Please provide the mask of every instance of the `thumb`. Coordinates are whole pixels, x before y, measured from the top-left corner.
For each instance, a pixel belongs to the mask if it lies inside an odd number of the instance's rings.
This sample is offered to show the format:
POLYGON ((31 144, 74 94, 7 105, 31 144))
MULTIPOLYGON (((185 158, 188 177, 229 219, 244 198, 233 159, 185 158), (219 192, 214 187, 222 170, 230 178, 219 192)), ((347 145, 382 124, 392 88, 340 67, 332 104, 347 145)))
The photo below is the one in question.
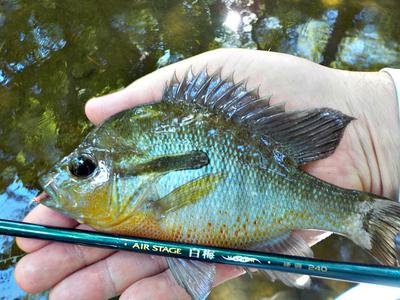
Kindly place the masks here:
POLYGON ((135 106, 160 100, 166 83, 170 80, 175 72, 177 77, 181 78, 190 67, 196 72, 205 67, 206 62, 209 65, 208 70, 216 69, 222 64, 221 59, 221 55, 226 55, 227 50, 223 51, 215 51, 207 52, 157 70, 135 81, 123 90, 107 95, 89 100, 86 104, 85 108, 85 112, 90 121, 95 124, 99 124, 109 117, 119 112, 135 106))
POLYGON ((117 92, 100 97, 90 99, 85 106, 85 112, 89 120, 93 123, 97 125, 103 122, 111 116, 119 112, 133 107, 139 105, 156 101, 161 99, 163 89, 165 84, 171 77, 173 73, 171 74, 158 71, 150 74, 137 80, 127 87, 117 92))

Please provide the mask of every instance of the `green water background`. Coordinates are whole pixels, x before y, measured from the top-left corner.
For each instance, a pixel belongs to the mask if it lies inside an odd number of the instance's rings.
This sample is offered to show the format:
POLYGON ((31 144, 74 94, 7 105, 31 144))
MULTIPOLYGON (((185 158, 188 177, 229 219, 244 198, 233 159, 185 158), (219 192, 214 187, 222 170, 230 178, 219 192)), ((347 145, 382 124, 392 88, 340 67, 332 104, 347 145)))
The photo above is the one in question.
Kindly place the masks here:
MULTIPOLYGON (((378 70, 385 66, 400 67, 400 2, 396 0, 369 1, 345 0, 332 0, 216 1, 210 0, 176 1, 118 1, 58 1, 50 0, 34 1, 0 0, 0 218, 19 220, 32 208, 30 200, 38 191, 37 176, 74 148, 91 127, 84 114, 84 103, 92 97, 109 93, 160 67, 211 49, 222 47, 237 47, 276 51, 297 55, 327 66, 352 70, 378 70)), ((222 285, 212 292, 210 299, 268 299, 279 291, 282 299, 332 299, 353 285, 348 283, 315 279, 313 289, 304 291, 289 289, 278 283, 271 283, 257 274, 254 279, 244 276, 222 285)), ((0 299, 45 298, 47 296, 29 296, 17 287, 12 275, 19 251, 10 237, 0 236, 0 299)), ((360 249, 344 238, 332 237, 315 247, 316 257, 366 262, 372 261, 360 249)))

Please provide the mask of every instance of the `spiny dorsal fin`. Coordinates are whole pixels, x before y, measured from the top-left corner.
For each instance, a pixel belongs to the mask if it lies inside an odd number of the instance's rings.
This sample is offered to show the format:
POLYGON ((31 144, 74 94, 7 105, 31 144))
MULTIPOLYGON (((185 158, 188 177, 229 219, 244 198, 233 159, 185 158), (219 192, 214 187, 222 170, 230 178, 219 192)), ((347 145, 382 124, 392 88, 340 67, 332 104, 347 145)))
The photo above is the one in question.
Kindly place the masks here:
POLYGON ((246 82, 234 83, 232 75, 222 80, 220 69, 209 76, 205 68, 194 76, 190 68, 185 74, 182 80, 178 80, 175 74, 164 90, 163 101, 193 103, 207 108, 224 117, 247 127, 250 132, 258 135, 265 144, 276 144, 298 165, 326 157, 333 153, 340 141, 345 127, 353 118, 333 109, 325 108, 297 111, 286 111, 283 103, 270 106, 269 98, 260 98, 258 90, 247 91, 246 82))

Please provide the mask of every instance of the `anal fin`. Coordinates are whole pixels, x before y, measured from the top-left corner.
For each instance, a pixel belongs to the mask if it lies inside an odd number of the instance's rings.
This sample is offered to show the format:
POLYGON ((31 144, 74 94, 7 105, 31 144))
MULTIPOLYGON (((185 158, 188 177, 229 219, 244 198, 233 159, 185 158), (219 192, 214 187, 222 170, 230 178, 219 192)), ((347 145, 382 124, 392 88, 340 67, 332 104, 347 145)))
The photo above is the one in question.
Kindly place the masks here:
MULTIPOLYGON (((252 250, 289 255, 298 256, 309 257, 313 257, 313 252, 301 236, 296 233, 292 232, 277 238, 270 242, 255 245, 250 248, 252 250)), ((291 273, 269 270, 259 270, 268 276, 272 281, 279 280, 289 287, 306 288, 310 286, 311 280, 310 276, 306 275, 291 273)))
POLYGON ((167 257, 166 259, 171 272, 178 284, 186 290, 193 300, 202 300, 206 298, 211 291, 214 279, 216 272, 215 264, 205 263, 199 261, 174 258, 167 257))

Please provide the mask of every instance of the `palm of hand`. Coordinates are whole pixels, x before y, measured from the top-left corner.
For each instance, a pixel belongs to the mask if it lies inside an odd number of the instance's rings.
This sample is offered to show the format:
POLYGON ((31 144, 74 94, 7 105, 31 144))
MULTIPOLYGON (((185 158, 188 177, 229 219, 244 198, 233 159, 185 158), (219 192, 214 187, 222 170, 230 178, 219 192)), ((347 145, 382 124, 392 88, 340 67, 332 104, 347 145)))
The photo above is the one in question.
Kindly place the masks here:
MULTIPOLYGON (((181 299, 187 297, 183 289, 179 287, 171 276, 163 258, 124 252, 24 239, 18 239, 19 246, 30 254, 21 259, 15 272, 17 281, 24 289, 32 293, 36 293, 51 288, 50 298, 61 299, 106 299, 122 293, 121 300, 134 296, 140 299, 181 299)), ((348 115, 352 115, 352 111, 342 99, 340 93, 346 93, 335 79, 336 72, 291 56, 240 50, 223 50, 206 53, 160 70, 140 79, 124 90, 88 103, 86 112, 90 120, 95 123, 100 123, 107 117, 127 108, 160 99, 164 83, 171 78, 175 69, 179 78, 191 65, 195 71, 200 69, 207 63, 211 70, 223 66, 223 74, 235 73, 235 80, 249 79, 248 88, 261 84, 260 91, 261 96, 272 95, 272 103, 287 101, 287 107, 292 108, 319 107, 329 107, 341 110, 348 115), (331 90, 340 90, 339 95, 331 90), (312 78, 304 80, 307 75, 312 78)), ((308 164, 303 169, 317 177, 339 186, 358 189, 366 186, 366 179, 360 175, 367 163, 361 159, 353 159, 362 152, 361 146, 354 147, 358 132, 353 127, 346 131, 343 139, 335 153, 328 158, 308 164)), ((78 222, 67 218, 43 206, 39 206, 26 217, 25 221, 57 226, 76 227, 78 222)), ((218 265, 216 284, 242 273, 241 269, 218 265)), ((78 228, 85 227, 79 224, 78 228)))

